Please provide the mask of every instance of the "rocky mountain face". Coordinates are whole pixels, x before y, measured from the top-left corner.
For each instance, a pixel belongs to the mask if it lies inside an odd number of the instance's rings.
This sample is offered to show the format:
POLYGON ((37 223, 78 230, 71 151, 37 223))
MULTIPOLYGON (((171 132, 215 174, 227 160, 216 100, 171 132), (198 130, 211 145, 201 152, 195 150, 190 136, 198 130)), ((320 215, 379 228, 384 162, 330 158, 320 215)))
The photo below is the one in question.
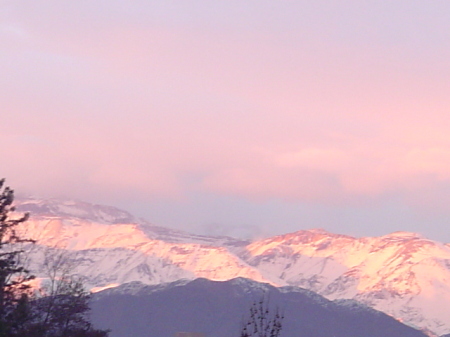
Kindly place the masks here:
POLYGON ((42 279, 46 279, 45 259, 49 256, 63 254, 72 272, 84 277, 88 286, 94 291, 135 281, 150 285, 154 285, 186 279, 192 280, 200 277, 220 281, 241 277, 278 286, 292 286, 305 288, 333 300, 342 299, 358 301, 384 312, 409 325, 440 335, 450 333, 450 313, 443 309, 450 305, 450 249, 447 245, 426 239, 414 233, 399 232, 376 238, 354 238, 349 236, 332 234, 321 230, 307 230, 251 242, 225 237, 213 237, 190 234, 153 225, 116 208, 71 201, 30 199, 16 202, 18 211, 31 211, 32 217, 23 227, 26 235, 35 238, 38 243, 32 249, 31 269, 42 279))
POLYGON ((281 337, 293 336, 302 337, 318 336, 323 337, 426 337, 423 333, 401 323, 389 316, 351 301, 330 301, 310 291, 296 287, 286 287, 276 288, 272 286, 241 278, 219 282, 200 278, 195 280, 151 286, 136 282, 123 285, 96 293, 92 303, 92 319, 96 326, 111 329, 111 337, 121 337, 174 336, 176 332, 197 332, 209 337, 221 337, 240 336, 241 322, 249 317, 249 309, 253 302, 265 298, 268 304, 270 318, 278 309, 285 314, 282 323, 281 337))

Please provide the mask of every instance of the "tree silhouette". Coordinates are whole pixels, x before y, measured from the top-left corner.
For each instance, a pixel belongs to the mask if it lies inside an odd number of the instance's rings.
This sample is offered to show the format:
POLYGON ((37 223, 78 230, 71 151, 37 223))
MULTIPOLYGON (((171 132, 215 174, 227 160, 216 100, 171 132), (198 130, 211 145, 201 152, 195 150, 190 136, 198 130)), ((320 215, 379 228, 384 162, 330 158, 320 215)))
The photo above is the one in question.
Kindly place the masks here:
POLYGON ((280 311, 278 307, 276 307, 275 311, 271 311, 269 307, 269 301, 264 299, 264 296, 258 301, 253 302, 249 310, 249 317, 243 321, 241 330, 240 337, 277 337, 280 335, 282 328, 282 322, 285 316, 280 311))
POLYGON ((88 319, 89 303, 89 294, 85 291, 81 280, 70 275, 61 255, 48 254, 44 263, 51 272, 49 276, 50 288, 31 289, 29 283, 34 277, 25 266, 27 255, 26 246, 35 243, 32 239, 24 237, 21 228, 29 217, 27 213, 21 216, 15 215, 13 206, 14 192, 8 187, 4 187, 4 179, 0 179, 0 337, 107 337, 108 331, 94 329, 88 319))
POLYGON ((29 298, 29 286, 27 282, 34 278, 24 266, 22 259, 25 252, 23 249, 23 244, 35 242, 32 239, 22 238, 18 232, 18 226, 28 219, 28 214, 16 217, 13 217, 9 214, 15 210, 12 204, 14 197, 14 192, 8 187, 4 187, 4 179, 0 179, 0 184, 0 336, 12 336, 28 318, 29 310, 28 306, 29 298))

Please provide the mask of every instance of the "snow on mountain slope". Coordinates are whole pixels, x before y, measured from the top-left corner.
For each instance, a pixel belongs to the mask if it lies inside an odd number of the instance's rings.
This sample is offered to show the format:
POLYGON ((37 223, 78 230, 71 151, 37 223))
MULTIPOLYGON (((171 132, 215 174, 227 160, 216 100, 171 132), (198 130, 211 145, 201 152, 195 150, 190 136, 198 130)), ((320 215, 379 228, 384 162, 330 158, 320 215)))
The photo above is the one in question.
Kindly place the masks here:
POLYGON ((124 219, 136 219, 124 212, 111 207, 107 208, 76 202, 63 202, 63 208, 55 200, 51 200, 49 207, 45 201, 18 203, 17 211, 33 209, 42 211, 33 216, 23 225, 24 235, 37 240, 37 245, 32 249, 33 259, 30 268, 40 277, 45 278, 45 254, 55 255, 64 250, 65 259, 71 263, 72 272, 83 276, 90 287, 100 287, 134 281, 139 281, 149 284, 175 281, 182 278, 191 279, 205 277, 214 280, 226 280, 237 277, 244 277, 260 281, 266 281, 258 271, 236 256, 230 251, 244 245, 248 242, 224 237, 207 237, 169 230, 150 225, 142 221, 128 224, 117 223, 124 219), (65 208, 69 205, 70 212, 65 208), (57 215, 62 208, 62 214, 57 215), (79 218, 79 213, 84 215, 79 218))
MULTIPOLYGON (((54 221, 61 221, 66 225, 63 230, 72 230, 69 226, 85 226, 91 223, 99 230, 106 230, 107 226, 101 225, 132 225, 140 230, 149 239, 160 240, 175 243, 191 243, 208 244, 217 246, 238 247, 242 247, 248 244, 248 241, 222 236, 204 236, 171 229, 154 225, 143 219, 137 218, 125 211, 109 206, 95 205, 80 201, 55 199, 41 199, 25 198, 16 200, 15 205, 18 212, 28 212, 32 214, 31 222, 41 221, 45 222, 54 221)), ((50 237, 59 238, 61 233, 48 233, 41 235, 44 240, 50 237)), ((91 235, 95 228, 89 228, 89 235, 91 235)), ((36 231, 36 235, 40 231, 36 231)), ((126 227, 119 227, 123 229, 126 227)))
POLYGON ((319 230, 312 230, 293 233, 255 242, 247 246, 247 252, 241 256, 245 260, 260 271, 264 277, 274 279, 278 277, 290 285, 300 286, 317 292, 331 299, 355 299, 393 316, 411 325, 444 334, 450 332, 450 313, 441 309, 450 306, 450 250, 447 246, 423 238, 416 234, 399 232, 377 238, 364 238, 358 239, 347 236, 335 235, 319 230))
MULTIPOLYGON (((156 284, 184 279, 194 279, 200 277, 206 277, 213 280, 225 280, 235 277, 244 277, 261 281, 265 281, 259 272, 228 252, 225 248, 208 247, 195 244, 184 244, 175 246, 161 241, 152 241, 145 244, 123 248, 99 248, 80 250, 69 250, 64 253, 64 257, 71 266, 71 272, 83 276, 88 287, 104 287, 113 284, 119 285, 127 282, 138 281, 148 284, 156 284)), ((46 277, 44 263, 44 255, 49 253, 44 246, 34 248, 34 263, 29 267, 40 277, 46 277)), ((58 255, 58 250, 53 252, 58 255)))
POLYGON ((72 200, 52 199, 23 198, 23 199, 15 199, 15 205, 18 211, 23 212, 29 212, 35 216, 41 216, 46 217, 50 216, 65 217, 75 217, 79 219, 111 224, 116 223, 135 223, 139 220, 127 212, 110 206, 99 205, 95 205, 85 202, 72 200))
POLYGON ((238 277, 243 277, 280 286, 298 286, 314 291, 331 299, 351 299, 360 301, 389 314, 411 325, 442 334, 450 332, 450 313, 441 309, 450 306, 450 247, 421 237, 413 233, 399 232, 376 238, 354 238, 349 236, 332 234, 321 230, 311 230, 282 235, 250 243, 245 241, 226 237, 212 237, 197 235, 156 226, 113 207, 99 206, 81 202, 52 200, 24 200, 17 203, 19 211, 32 211, 32 217, 24 226, 27 235, 38 239, 38 244, 33 250, 32 268, 39 277, 45 277, 43 262, 46 250, 55 253, 62 250, 72 267, 72 272, 83 276, 90 287, 110 287, 128 282, 139 281, 149 285, 201 277, 213 280, 226 280, 238 277))

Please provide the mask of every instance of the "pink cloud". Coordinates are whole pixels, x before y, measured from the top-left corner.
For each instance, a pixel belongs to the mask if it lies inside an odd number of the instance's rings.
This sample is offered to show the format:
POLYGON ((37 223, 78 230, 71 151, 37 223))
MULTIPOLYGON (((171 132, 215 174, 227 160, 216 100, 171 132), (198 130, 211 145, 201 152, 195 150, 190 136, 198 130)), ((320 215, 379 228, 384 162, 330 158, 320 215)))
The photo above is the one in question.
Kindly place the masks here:
POLYGON ((19 29, 6 32, 8 38, 20 31, 24 36, 5 67, 5 79, 0 81, 5 123, 0 126, 2 143, 1 156, 10 159, 3 164, 4 175, 22 189, 80 195, 122 193, 179 198, 193 190, 237 195, 252 198, 275 198, 332 202, 378 197, 392 193, 400 194, 404 200, 411 200, 410 195, 427 189, 430 197, 440 198, 439 186, 450 181, 450 121, 447 76, 439 64, 435 68, 407 50, 346 44, 330 40, 317 40, 317 35, 285 38, 281 35, 256 30, 238 31, 202 31, 197 28, 154 24, 142 25, 125 22, 115 25, 102 18, 91 27, 72 24, 65 27, 62 17, 51 15, 56 22, 49 23, 30 12, 19 29))

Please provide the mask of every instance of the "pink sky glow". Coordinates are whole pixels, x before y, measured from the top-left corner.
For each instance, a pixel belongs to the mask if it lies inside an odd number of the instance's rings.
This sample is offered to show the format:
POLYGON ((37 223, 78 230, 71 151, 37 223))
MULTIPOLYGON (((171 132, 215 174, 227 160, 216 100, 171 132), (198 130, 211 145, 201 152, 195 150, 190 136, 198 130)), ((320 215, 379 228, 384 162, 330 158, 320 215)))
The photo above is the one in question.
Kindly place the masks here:
POLYGON ((417 231, 429 237, 450 240, 450 84, 450 3, 443 1, 344 2, 302 1, 281 3, 265 1, 211 3, 206 1, 67 2, 39 1, 8 1, 0 5, 0 97, 2 104, 0 130, 1 174, 18 193, 69 197, 124 207, 158 224, 194 231, 207 231, 214 223, 226 234, 240 234, 240 227, 269 234, 315 227, 349 235, 379 235, 398 230, 417 231))

